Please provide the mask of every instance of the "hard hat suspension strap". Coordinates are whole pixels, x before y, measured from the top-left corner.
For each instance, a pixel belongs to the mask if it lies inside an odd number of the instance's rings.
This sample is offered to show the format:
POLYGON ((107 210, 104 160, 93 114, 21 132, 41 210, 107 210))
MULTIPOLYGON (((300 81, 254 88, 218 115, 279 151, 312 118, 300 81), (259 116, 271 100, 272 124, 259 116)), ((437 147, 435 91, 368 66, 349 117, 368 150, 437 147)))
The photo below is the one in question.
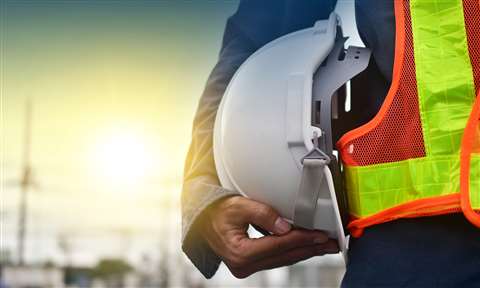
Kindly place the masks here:
POLYGON ((318 141, 319 137, 315 131, 313 140, 314 144, 314 148, 306 154, 302 160, 303 167, 300 187, 295 201, 294 214, 294 225, 304 228, 309 229, 314 229, 314 216, 320 191, 325 182, 324 171, 325 167, 330 163, 330 157, 320 150, 318 141))

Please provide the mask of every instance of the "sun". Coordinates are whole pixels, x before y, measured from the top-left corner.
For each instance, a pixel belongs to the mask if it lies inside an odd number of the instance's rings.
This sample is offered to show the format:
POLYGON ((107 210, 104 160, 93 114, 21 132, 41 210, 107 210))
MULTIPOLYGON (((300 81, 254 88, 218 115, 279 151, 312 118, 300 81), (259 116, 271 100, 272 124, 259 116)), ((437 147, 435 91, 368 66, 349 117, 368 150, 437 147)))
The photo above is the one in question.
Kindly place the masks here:
POLYGON ((132 132, 124 131, 126 132, 116 132, 101 138, 96 147, 95 159, 97 170, 104 180, 115 186, 129 184, 139 184, 146 175, 151 166, 151 158, 149 155, 145 139, 139 135, 132 132))

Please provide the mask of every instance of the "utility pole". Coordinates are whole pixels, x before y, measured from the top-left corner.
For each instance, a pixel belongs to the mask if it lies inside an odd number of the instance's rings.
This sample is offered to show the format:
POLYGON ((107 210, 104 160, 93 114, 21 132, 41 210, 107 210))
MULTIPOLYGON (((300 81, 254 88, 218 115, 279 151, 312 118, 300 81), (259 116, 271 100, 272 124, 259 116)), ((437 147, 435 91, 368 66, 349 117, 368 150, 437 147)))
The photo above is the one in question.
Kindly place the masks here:
POLYGON ((20 193, 18 225, 17 246, 18 252, 18 265, 22 267, 25 263, 25 242, 28 206, 28 197, 27 199, 29 188, 33 185, 32 180, 30 158, 31 141, 31 137, 32 105, 30 97, 26 104, 26 116, 24 138, 23 165, 22 178, 20 184, 20 193))

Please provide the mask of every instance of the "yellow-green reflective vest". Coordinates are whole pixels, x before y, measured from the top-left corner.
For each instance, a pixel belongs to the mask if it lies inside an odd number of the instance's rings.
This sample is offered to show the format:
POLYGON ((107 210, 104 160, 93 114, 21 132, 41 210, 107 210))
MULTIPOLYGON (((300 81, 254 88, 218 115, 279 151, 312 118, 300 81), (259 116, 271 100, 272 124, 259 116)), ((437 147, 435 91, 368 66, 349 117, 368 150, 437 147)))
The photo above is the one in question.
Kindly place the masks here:
POLYGON ((480 0, 395 0, 396 35, 394 69, 391 87, 379 112, 370 122, 345 134, 337 144, 343 163, 351 220, 349 228, 353 236, 360 236, 365 227, 400 218, 425 216, 461 212, 474 224, 480 227, 480 174, 480 64, 480 0))

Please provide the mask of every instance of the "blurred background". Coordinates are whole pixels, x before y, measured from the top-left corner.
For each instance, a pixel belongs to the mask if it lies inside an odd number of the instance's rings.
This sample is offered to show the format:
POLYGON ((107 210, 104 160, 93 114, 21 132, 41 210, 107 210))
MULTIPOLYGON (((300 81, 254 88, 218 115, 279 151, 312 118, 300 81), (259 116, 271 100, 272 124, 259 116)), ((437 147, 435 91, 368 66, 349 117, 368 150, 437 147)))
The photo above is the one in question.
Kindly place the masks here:
MULTIPOLYGON (((0 110, 1 114, 0 229, 0 287, 194 287, 239 286, 250 287, 307 286, 336 287, 344 272, 340 256, 318 257, 294 266, 260 273, 243 280, 236 280, 223 265, 212 280, 205 280, 180 250, 180 194, 184 159, 190 141, 191 125, 198 100, 208 75, 216 61, 227 17, 233 14, 238 4, 237 0, 199 1, 89 1, 85 0, 55 1, 0 1, 1 25, 1 79, 0 110)), ((346 34, 352 36, 348 44, 361 45, 355 30, 353 0, 340 0, 337 9, 343 19, 346 34)))

